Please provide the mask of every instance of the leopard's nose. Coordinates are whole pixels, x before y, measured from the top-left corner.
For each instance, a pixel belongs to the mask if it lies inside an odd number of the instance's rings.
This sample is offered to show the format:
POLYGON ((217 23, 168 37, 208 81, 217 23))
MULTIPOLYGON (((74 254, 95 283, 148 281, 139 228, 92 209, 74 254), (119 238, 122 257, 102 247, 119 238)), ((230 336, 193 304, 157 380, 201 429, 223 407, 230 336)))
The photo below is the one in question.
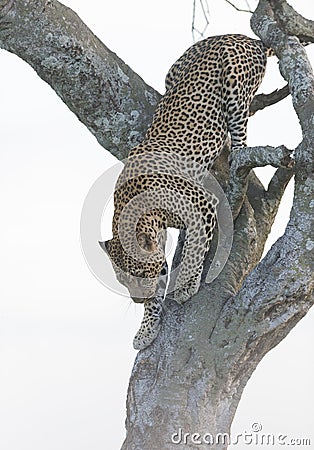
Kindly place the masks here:
POLYGON ((137 303, 144 303, 146 299, 144 298, 135 297, 131 297, 134 302, 137 303))

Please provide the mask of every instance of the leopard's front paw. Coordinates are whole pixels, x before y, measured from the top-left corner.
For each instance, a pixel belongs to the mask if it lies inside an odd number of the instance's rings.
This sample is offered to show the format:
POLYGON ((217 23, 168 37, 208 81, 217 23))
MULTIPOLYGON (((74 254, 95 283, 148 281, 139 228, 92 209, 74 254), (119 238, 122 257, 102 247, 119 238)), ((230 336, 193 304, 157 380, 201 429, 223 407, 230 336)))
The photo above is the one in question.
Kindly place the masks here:
POLYGON ((161 319, 154 321, 154 323, 149 325, 149 326, 145 324, 145 325, 142 324, 133 341, 133 348, 136 350, 142 350, 146 348, 155 340, 159 333, 161 325, 161 319))
POLYGON ((159 333, 160 329, 160 323, 158 326, 154 326, 154 327, 148 330, 144 331, 140 329, 134 338, 133 343, 133 348, 136 350, 142 350, 148 347, 155 340, 159 333))
POLYGON ((149 346, 156 338, 160 330, 161 325, 162 307, 160 300, 156 298, 147 301, 144 305, 144 316, 142 321, 141 326, 135 337, 133 341, 133 345, 134 349, 138 350, 142 350, 149 346))

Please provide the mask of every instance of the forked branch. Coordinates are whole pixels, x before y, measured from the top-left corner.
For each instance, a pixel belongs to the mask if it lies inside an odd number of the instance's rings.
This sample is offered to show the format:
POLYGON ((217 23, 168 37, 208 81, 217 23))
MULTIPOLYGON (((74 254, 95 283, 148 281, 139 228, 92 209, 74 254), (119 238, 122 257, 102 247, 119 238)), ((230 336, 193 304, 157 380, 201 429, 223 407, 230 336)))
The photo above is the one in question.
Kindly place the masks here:
POLYGON ((234 217, 237 217, 246 194, 248 183, 248 177, 250 170, 256 167, 263 167, 267 165, 270 165, 274 167, 283 167, 289 169, 293 167, 294 161, 290 156, 292 152, 283 146, 275 148, 269 146, 265 147, 248 147, 238 150, 232 154, 232 159, 230 169, 230 176, 229 193, 228 198, 234 217))
POLYGON ((274 13, 274 17, 277 23, 282 30, 284 30, 287 35, 293 35, 297 36, 302 40, 306 42, 314 42, 314 21, 304 17, 296 11, 284 0, 270 0, 271 7, 274 13))
MULTIPOLYGON (((313 182, 311 171, 314 148, 314 82, 312 72, 303 49, 296 38, 286 36, 278 18, 280 7, 286 8, 286 2, 261 0, 252 20, 254 30, 266 44, 273 47, 280 59, 280 68, 289 85, 294 105, 302 127, 303 140, 295 152, 295 197, 290 222, 284 235, 257 266, 270 224, 263 225, 273 216, 293 170, 281 167, 287 156, 283 148, 273 149, 274 153, 251 149, 235 157, 232 170, 235 182, 230 192, 233 204, 243 204, 235 222, 234 243, 230 258, 218 278, 209 285, 203 284, 197 295, 180 307, 167 298, 162 331, 151 347, 138 354, 131 377, 128 396, 127 437, 123 446, 125 450, 133 448, 172 449, 171 436, 184 423, 191 431, 206 433, 229 432, 235 411, 247 380, 262 357, 288 333, 313 304, 313 274, 311 270, 313 243, 313 182), (265 193, 252 172, 247 176, 247 172, 255 165, 270 162, 279 167, 265 193), (249 180, 247 194, 242 203, 247 178, 249 180)), ((34 2, 0 1, 0 46, 16 54, 28 62, 52 87, 105 147, 119 158, 125 157, 130 147, 142 139, 151 119, 159 94, 144 83, 138 76, 96 38, 73 12, 56 1, 38 0, 34 2)), ((305 35, 312 34, 296 15, 298 32, 305 35)))

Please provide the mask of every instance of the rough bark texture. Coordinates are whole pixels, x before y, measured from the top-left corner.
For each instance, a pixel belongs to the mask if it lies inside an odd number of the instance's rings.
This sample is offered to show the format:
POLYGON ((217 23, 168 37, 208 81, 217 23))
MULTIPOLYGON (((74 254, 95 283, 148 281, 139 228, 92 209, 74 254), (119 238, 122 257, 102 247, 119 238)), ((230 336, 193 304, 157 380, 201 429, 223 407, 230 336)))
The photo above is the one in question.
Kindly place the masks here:
MULTIPOLYGON (((274 49, 280 60, 280 69, 288 84, 303 133, 303 140, 295 151, 295 163, 293 167, 289 152, 283 147, 273 149, 269 147, 245 149, 234 155, 229 173, 227 149, 223 153, 212 170, 228 193, 235 219, 233 247, 229 260, 218 278, 208 286, 204 281, 198 294, 181 307, 170 299, 166 300, 162 331, 152 346, 138 354, 131 376, 127 404, 127 436, 122 450, 167 450, 181 448, 170 439, 180 429, 189 434, 185 449, 208 448, 208 444, 199 444, 200 437, 194 435, 228 433, 245 385, 259 362, 268 351, 280 342, 313 305, 313 274, 311 268, 313 253, 313 208, 314 78, 305 51, 296 38, 285 35, 285 29, 292 30, 304 39, 313 40, 313 24, 296 14, 284 1, 261 0, 252 18, 252 28, 263 41, 274 49), (261 256, 284 190, 293 173, 295 177, 294 203, 287 229, 261 262, 261 256), (250 168, 270 164, 278 168, 266 191, 250 168)), ((55 1, 0 1, 0 47, 16 54, 32 65, 41 78, 47 81, 70 108, 106 148, 119 158, 125 157, 127 150, 141 139, 151 119, 159 94, 150 88, 128 67, 96 38, 72 11, 55 1)), ((224 449, 228 445, 222 439, 210 448, 224 449)), ((264 97, 259 106, 277 100, 264 97)))
MULTIPOLYGON (((230 177, 229 198, 234 208, 235 224, 233 248, 228 262, 220 276, 210 285, 204 284, 196 297, 182 307, 168 300, 162 333, 152 347, 140 353, 137 358, 130 382, 128 401, 127 436, 123 449, 152 448, 175 449, 179 446, 171 441, 171 435, 181 429, 189 434, 184 449, 208 448, 208 444, 199 444, 200 438, 192 433, 203 436, 209 433, 215 437, 222 433, 229 433, 231 424, 245 385, 259 362, 268 351, 280 342, 306 313, 313 303, 313 274, 311 269, 313 253, 313 138, 313 75, 303 48, 295 38, 288 38, 275 22, 270 4, 262 1, 252 19, 252 27, 265 43, 274 48, 280 60, 281 71, 288 83, 303 132, 303 140, 295 151, 295 189, 294 204, 285 234, 272 248, 263 261, 259 262, 267 236, 277 211, 283 191, 292 174, 291 163, 285 148, 272 149, 268 148, 245 149, 233 158, 230 177), (250 168, 268 163, 279 166, 266 193, 252 174, 247 180, 250 168)), ((221 449, 226 448, 226 444, 220 441, 213 447, 221 449)))
POLYGON ((150 87, 119 58, 98 39, 71 9, 54 0, 10 1, 0 0, 0 47, 18 55, 33 67, 40 77, 48 83, 68 106, 96 137, 99 143, 120 159, 127 157, 128 151, 141 141, 151 121, 153 113, 160 96, 155 90, 150 87))

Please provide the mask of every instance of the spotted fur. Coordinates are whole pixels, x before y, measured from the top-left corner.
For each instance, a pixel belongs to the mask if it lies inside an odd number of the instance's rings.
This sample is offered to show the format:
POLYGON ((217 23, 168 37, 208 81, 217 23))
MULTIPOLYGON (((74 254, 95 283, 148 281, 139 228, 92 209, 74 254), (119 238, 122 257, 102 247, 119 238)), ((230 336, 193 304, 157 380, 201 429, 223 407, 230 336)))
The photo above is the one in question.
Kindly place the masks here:
POLYGON ((205 172, 210 168, 222 149, 229 131, 233 150, 246 146, 247 123, 251 101, 264 76, 268 51, 261 42, 242 35, 226 35, 207 38, 188 49, 171 68, 166 78, 166 91, 155 112, 152 123, 142 143, 130 151, 129 158, 117 183, 114 201, 113 238, 103 245, 110 257, 119 281, 128 287, 131 297, 136 301, 143 301, 145 306, 144 320, 134 342, 135 348, 144 348, 152 342, 158 333, 160 325, 162 295, 158 283, 162 269, 165 265, 164 246, 167 227, 186 229, 187 235, 183 250, 184 263, 180 268, 174 297, 180 304, 196 293, 199 287, 204 257, 209 248, 215 224, 217 200, 213 194, 205 195, 199 184, 195 174, 184 177, 178 168, 178 157, 186 157, 205 172), (121 221, 123 211, 137 196, 143 196, 143 206, 156 195, 156 206, 139 215, 140 206, 135 203, 121 221), (186 204, 201 210, 204 227, 192 222, 187 225, 184 218, 190 213, 186 204), (159 205, 157 195, 167 196, 168 191, 170 206, 180 204, 180 213, 159 205), (166 163, 161 167, 156 161, 157 154, 166 155, 166 163), (133 232, 135 239, 125 244, 133 232), (181 193, 186 201, 178 200, 181 193))

